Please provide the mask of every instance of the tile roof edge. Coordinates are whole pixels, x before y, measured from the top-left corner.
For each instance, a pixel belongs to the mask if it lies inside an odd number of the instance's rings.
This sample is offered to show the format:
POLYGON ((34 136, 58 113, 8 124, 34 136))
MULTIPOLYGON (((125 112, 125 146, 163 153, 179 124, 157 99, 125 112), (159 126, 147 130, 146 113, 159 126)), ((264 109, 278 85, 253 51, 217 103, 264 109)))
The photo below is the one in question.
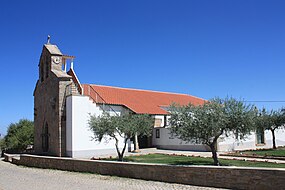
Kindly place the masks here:
POLYGON ((191 95, 182 93, 168 92, 161 91, 151 90, 138 89, 132 88, 121 87, 111 86, 106 85, 90 84, 83 84, 85 85, 89 85, 93 86, 92 85, 96 86, 105 87, 114 88, 126 90, 132 90, 139 91, 152 92, 161 93, 168 94, 181 95, 190 96, 194 98, 200 99, 206 101, 205 99, 201 98, 200 98, 196 96, 191 95))

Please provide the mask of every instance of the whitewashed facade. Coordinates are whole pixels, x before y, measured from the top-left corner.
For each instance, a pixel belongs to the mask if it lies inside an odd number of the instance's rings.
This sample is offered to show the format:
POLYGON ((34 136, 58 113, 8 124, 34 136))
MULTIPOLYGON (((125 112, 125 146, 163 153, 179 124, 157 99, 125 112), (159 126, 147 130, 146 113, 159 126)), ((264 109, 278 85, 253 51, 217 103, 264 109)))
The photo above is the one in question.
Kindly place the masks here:
MULTIPOLYGON (((114 140, 104 141, 100 142, 92 140, 93 135, 88 126, 88 121, 91 115, 99 116, 103 113, 103 109, 113 115, 116 113, 118 115, 128 114, 129 110, 123 106, 99 105, 93 102, 88 96, 78 95, 71 95, 67 97, 66 104, 66 122, 67 120, 66 129, 66 150, 67 156, 74 157, 88 157, 112 154, 116 153, 115 144, 114 140)), ((210 151, 208 146, 201 144, 192 144, 179 139, 170 133, 167 120, 171 116, 157 115, 155 116, 155 123, 151 140, 152 147, 156 147, 161 149, 176 150, 206 151, 210 151)), ((253 132, 244 140, 236 140, 233 135, 229 137, 223 137, 219 138, 217 146, 218 151, 224 152, 240 150, 270 148, 272 147, 272 136, 270 131, 264 131, 264 143, 258 143, 257 133, 253 132)), ((276 146, 285 146, 285 131, 280 129, 281 130, 276 130, 276 146)), ((124 139, 120 137, 120 142, 119 147, 122 148, 123 146, 124 139)), ((131 141, 131 146, 129 149, 133 149, 133 145, 131 141)))
MULTIPOLYGON (((91 114, 97 116, 102 115, 103 111, 103 107, 98 105, 90 100, 88 96, 78 95, 71 95, 67 96, 66 103, 66 152, 67 156, 72 157, 80 158, 96 156, 97 157, 103 156, 112 153, 112 154, 116 153, 115 142, 113 139, 104 140, 104 138, 101 143, 92 139, 93 134, 89 128, 88 123, 91 114)), ((119 115, 124 114, 129 111, 120 106, 112 106, 112 111, 109 111, 110 108, 109 106, 105 106, 104 110, 108 112, 112 115, 115 115, 114 111, 119 115)), ((119 146, 121 149, 124 145, 124 139, 118 136, 119 140, 119 146)))
MULTIPOLYGON (((262 142, 260 142, 260 140, 256 132, 252 132, 251 134, 247 136, 247 138, 243 140, 237 140, 233 135, 229 137, 222 137, 219 139, 218 146, 218 151, 222 151, 225 152, 243 150, 257 149, 272 148, 273 146, 272 139, 272 135, 271 131, 265 130, 262 142)), ((277 146, 285 146, 285 132, 283 129, 279 129, 275 131, 276 145, 277 146)))

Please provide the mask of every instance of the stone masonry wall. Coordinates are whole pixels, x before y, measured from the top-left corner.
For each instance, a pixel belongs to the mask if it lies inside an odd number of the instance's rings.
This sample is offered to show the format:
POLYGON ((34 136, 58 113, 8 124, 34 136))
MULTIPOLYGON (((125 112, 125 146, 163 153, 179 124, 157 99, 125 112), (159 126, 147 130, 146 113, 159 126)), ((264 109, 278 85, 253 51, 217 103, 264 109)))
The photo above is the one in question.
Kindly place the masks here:
POLYGON ((49 44, 50 45, 44 45, 40 60, 39 67, 40 72, 39 76, 34 93, 34 123, 35 127, 34 138, 34 148, 36 154, 46 155, 61 156, 65 156, 66 146, 66 124, 65 109, 66 89, 67 85, 72 84, 72 77, 62 70, 62 55, 57 46, 49 44), (43 137, 48 135, 48 151, 43 151, 43 137), (45 134, 45 126, 48 126, 48 134, 45 134))
POLYGON ((236 189, 257 189, 261 190, 266 189, 284 189, 285 185, 285 169, 248 168, 234 167, 203 166, 177 166, 154 164, 131 163, 103 161, 81 160, 67 158, 47 157, 27 155, 21 155, 20 160, 17 159, 13 159, 13 163, 21 165, 34 167, 65 170, 70 171, 98 173, 104 175, 110 175, 133 178, 148 180, 195 185, 202 186, 216 187, 236 189))
MULTIPOLYGON (((55 155, 59 155, 58 145, 59 141, 58 134, 59 112, 58 105, 57 107, 57 102, 59 102, 58 96, 59 92, 58 81, 57 77, 49 70, 44 72, 49 72, 48 77, 41 81, 39 78, 34 94, 34 109, 35 113, 34 118, 35 131, 34 146, 36 153, 43 154, 55 155), (42 147, 42 138, 43 140, 44 127, 47 123, 48 127, 49 137, 49 149, 47 153, 44 153, 42 147)), ((41 56, 40 65, 45 64, 51 64, 49 58, 47 62, 46 60, 47 58, 44 59, 44 57, 51 57, 48 51, 44 48, 41 56)))

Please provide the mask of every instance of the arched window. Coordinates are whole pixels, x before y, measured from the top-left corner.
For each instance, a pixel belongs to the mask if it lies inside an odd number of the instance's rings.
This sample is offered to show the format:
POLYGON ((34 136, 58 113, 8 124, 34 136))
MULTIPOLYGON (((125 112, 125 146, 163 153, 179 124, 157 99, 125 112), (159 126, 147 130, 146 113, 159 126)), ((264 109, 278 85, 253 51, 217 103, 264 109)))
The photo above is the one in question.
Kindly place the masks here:
POLYGON ((45 125, 43 129, 42 138, 42 146, 43 152, 48 152, 49 146, 49 136, 48 125, 46 122, 45 125))

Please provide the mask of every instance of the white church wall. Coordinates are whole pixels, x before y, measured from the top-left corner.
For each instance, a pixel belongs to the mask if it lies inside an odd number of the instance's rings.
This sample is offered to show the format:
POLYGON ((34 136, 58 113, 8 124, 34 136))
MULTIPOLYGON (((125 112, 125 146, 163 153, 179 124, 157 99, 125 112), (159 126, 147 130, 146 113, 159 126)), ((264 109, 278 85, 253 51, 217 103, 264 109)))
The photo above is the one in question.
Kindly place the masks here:
MULTIPOLYGON (((182 150, 205 151, 210 151, 209 147, 205 145, 199 144, 188 143, 179 139, 170 133, 170 130, 166 127, 163 126, 164 122, 164 116, 157 115, 155 118, 162 119, 162 123, 160 127, 156 127, 153 129, 152 142, 153 146, 159 148, 163 149, 182 150)), ((256 134, 254 131, 243 140, 237 140, 233 134, 228 137, 223 136, 218 139, 217 149, 221 152, 225 152, 241 150, 258 149, 272 148, 273 145, 272 140, 272 135, 271 131, 265 130, 264 133, 264 138, 265 144, 257 144, 256 134)), ((276 142, 276 146, 285 146, 285 130, 279 129, 275 131, 276 142)))
MULTIPOLYGON (((270 131, 266 130, 265 129, 264 135, 264 139, 265 143, 263 144, 257 144, 257 142, 256 133, 254 132, 247 136, 247 138, 243 140, 239 140, 235 139, 234 135, 230 135, 229 137, 222 136, 218 141, 219 141, 218 146, 218 151, 224 152, 233 151, 243 150, 256 149, 272 148, 273 145, 272 140, 272 135, 270 131)), ((285 131, 281 129, 275 131, 276 141, 276 146, 285 146, 285 131)))
MULTIPOLYGON (((107 143, 104 139, 100 142, 92 140, 93 135, 88 126, 88 121, 90 117, 90 114, 98 116, 103 113, 101 107, 95 105, 96 104, 89 100, 89 97, 85 96, 68 96, 66 102, 66 133, 67 139, 66 145, 67 155, 71 157, 82 158, 84 157, 101 156, 109 154, 116 154, 115 141, 111 140, 107 143)), ((122 111, 122 108, 119 108, 119 106, 114 106, 113 109, 120 115, 122 111)), ((124 140, 123 138, 119 138, 120 143, 119 146, 122 149, 124 140)), ((107 105, 105 108, 107 109, 107 105)))
POLYGON ((173 135, 171 133, 169 129, 167 128, 161 127, 157 127, 153 129, 152 141, 153 145, 154 146, 161 149, 180 150, 202 151, 209 151, 209 149, 206 145, 198 144, 188 143, 179 139, 173 135))
MULTIPOLYGON (((71 157, 85 157, 98 156, 110 154, 114 155, 116 153, 114 140, 110 140, 107 144, 104 140, 100 143, 91 140, 92 134, 88 127, 89 114, 98 116, 103 113, 102 109, 108 112, 112 115, 123 115, 128 113, 131 111, 123 106, 115 105, 97 105, 88 99, 90 98, 86 96, 68 96, 66 103, 66 121, 67 125, 66 132, 66 137, 67 143, 66 145, 67 155, 71 157)), ((155 147, 163 149, 182 150, 205 151, 210 151, 209 147, 205 145, 199 144, 188 143, 179 139, 170 133, 170 131, 167 127, 164 127, 164 115, 156 115, 155 119, 161 119, 161 125, 153 128, 152 145, 155 147)), ((236 140, 232 134, 230 137, 223 137, 219 138, 217 147, 219 151, 223 152, 226 151, 230 151, 251 149, 272 148, 272 136, 270 131, 265 131, 265 143, 260 145, 256 145, 256 135, 254 132, 244 140, 236 140)), ((285 146, 285 130, 276 130, 276 146, 285 146)), ((123 146, 124 139, 120 137, 120 148, 124 147, 123 146)), ((171 116, 167 116, 168 119, 171 116)))
POLYGON ((118 105, 102 105, 98 107, 101 111, 104 110, 110 114, 111 116, 115 116, 118 115, 116 116, 124 115, 129 113, 129 110, 126 108, 122 106, 118 105))

